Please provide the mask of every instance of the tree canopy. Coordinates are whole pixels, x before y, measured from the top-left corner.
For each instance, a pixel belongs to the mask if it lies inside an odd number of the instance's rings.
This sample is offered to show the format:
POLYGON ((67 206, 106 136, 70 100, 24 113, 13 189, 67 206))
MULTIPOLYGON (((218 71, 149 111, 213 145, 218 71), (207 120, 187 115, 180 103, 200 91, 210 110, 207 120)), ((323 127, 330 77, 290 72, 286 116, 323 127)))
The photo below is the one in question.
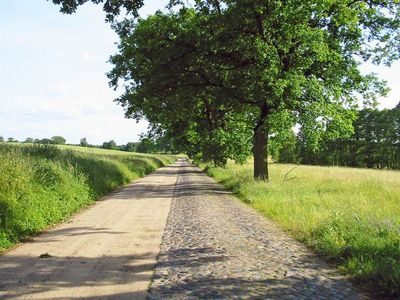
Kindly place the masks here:
MULTIPOLYGON (((288 1, 242 0, 196 0, 193 8, 187 7, 184 1, 172 0, 169 6, 177 8, 167 13, 159 12, 145 19, 127 18, 121 21, 114 22, 113 26, 120 38, 118 53, 112 56, 111 61, 114 67, 109 74, 111 86, 115 87, 122 82, 126 92, 116 101, 126 108, 126 116, 137 119, 146 118, 152 125, 176 137, 189 153, 201 152, 204 158, 211 158, 218 164, 225 164, 228 157, 243 161, 251 149, 254 157, 254 176, 259 179, 268 179, 267 159, 269 139, 297 123, 301 124, 308 146, 315 149, 322 139, 334 139, 340 136, 349 136, 352 132, 352 123, 356 117, 354 109, 361 96, 366 103, 374 103, 377 96, 387 94, 386 85, 372 74, 362 74, 358 66, 364 61, 389 65, 400 56, 400 21, 398 0, 378 0, 374 1, 358 0, 292 0, 288 1)), ((140 1, 108 0, 91 0, 95 3, 103 3, 109 21, 115 21, 122 7, 137 17, 137 9, 144 3, 140 1)), ((89 0, 52 0, 62 6, 63 12, 73 12, 77 6, 89 0)))
POLYGON ((70 14, 75 13, 80 5, 90 2, 103 5, 103 9, 106 14, 106 21, 113 22, 117 16, 121 15, 121 10, 125 10, 129 14, 135 17, 138 16, 137 12, 139 8, 143 6, 143 0, 81 0, 48 0, 60 6, 60 12, 70 14))
POLYGON ((58 144, 62 145, 66 143, 66 139, 64 137, 60 136, 53 136, 52 139, 51 138, 53 144, 58 144))
POLYGON ((108 141, 110 142, 105 142, 102 144, 102 148, 111 150, 115 150, 117 149, 117 145, 115 141, 113 140, 108 141))
MULTIPOLYGON (((117 86, 119 79, 125 83, 125 93, 117 100, 125 107, 128 116, 136 118, 146 117, 152 122, 173 129, 186 121, 186 133, 193 128, 204 139, 200 133, 205 127, 196 128, 196 118, 206 121, 208 117, 215 123, 215 131, 233 132, 225 127, 228 120, 244 120, 245 126, 252 129, 255 178, 267 179, 267 148, 268 136, 282 127, 282 122, 301 123, 312 146, 318 143, 324 134, 332 138, 351 133, 355 113, 348 109, 355 106, 360 95, 367 101, 373 102, 378 95, 384 95, 387 91, 384 84, 371 74, 363 75, 358 68, 362 60, 388 64, 399 57, 398 13, 399 5, 398 1, 218 1, 198 1, 195 9, 183 8, 177 12, 160 13, 138 22, 126 20, 115 27, 120 37, 119 52, 111 58, 114 68, 109 75, 113 87, 117 86)), ((237 137, 232 137, 227 144, 237 141, 237 137)))
POLYGON ((396 108, 379 110, 370 108, 365 108, 357 112, 357 118, 353 123, 354 133, 347 137, 331 140, 323 139, 320 148, 315 152, 311 151, 307 145, 307 139, 301 129, 296 136, 292 131, 290 137, 281 142, 276 148, 273 155, 278 162, 293 163, 345 166, 354 167, 380 168, 391 169, 400 169, 400 104, 396 108))
POLYGON ((84 137, 80 139, 80 146, 85 147, 89 147, 89 144, 86 137, 84 137))

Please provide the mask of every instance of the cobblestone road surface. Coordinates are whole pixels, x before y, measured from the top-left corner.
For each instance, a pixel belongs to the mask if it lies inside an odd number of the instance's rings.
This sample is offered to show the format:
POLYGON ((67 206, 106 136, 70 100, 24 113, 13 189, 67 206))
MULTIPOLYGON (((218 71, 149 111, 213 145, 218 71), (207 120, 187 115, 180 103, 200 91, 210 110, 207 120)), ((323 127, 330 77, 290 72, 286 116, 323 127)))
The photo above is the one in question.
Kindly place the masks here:
POLYGON ((232 196, 197 168, 188 164, 179 165, 179 174, 175 194, 171 207, 149 296, 150 299, 367 299, 367 297, 334 269, 328 266, 305 246, 291 238, 273 223, 267 220, 232 196))

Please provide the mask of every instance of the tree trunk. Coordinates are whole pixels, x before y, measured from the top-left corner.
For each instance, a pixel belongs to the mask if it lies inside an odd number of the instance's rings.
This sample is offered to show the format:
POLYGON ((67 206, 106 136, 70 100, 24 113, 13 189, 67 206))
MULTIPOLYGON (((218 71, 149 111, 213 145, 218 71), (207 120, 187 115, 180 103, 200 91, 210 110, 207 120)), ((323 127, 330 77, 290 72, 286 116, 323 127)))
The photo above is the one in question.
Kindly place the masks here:
POLYGON ((202 153, 202 161, 205 162, 211 162, 212 160, 212 154, 211 147, 209 143, 207 143, 207 144, 203 146, 202 153))
POLYGON ((253 148, 254 164, 254 178, 258 180, 269 180, 268 167, 268 156, 267 154, 268 136, 264 126, 258 126, 254 132, 254 144, 253 148))

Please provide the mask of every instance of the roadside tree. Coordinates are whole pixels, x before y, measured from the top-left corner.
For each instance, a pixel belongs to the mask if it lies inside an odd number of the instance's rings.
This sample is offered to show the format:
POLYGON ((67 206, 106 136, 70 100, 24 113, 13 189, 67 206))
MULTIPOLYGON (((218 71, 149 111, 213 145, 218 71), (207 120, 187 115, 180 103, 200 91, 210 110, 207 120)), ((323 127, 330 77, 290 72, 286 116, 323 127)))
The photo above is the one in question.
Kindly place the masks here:
MULTIPOLYGON (((127 113, 135 117, 163 115, 166 110, 187 116, 200 102, 192 102, 194 97, 184 97, 205 89, 215 108, 222 105, 227 112, 245 114, 253 132, 254 178, 268 179, 267 159, 268 139, 272 130, 270 120, 285 111, 292 115, 294 122, 301 123, 312 146, 316 146, 329 126, 330 139, 352 132, 351 124, 355 117, 348 108, 354 107, 360 93, 366 101, 374 101, 377 95, 384 95, 387 91, 383 83, 373 76, 360 74, 359 65, 361 60, 390 64, 398 56, 399 24, 396 20, 400 4, 390 1, 377 1, 366 3, 362 1, 293 1, 289 2, 273 1, 220 1, 221 5, 214 1, 197 1, 197 10, 183 9, 177 13, 163 14, 159 13, 137 23, 126 21, 115 27, 121 38, 118 54, 111 57, 115 67, 110 74, 111 84, 115 86, 120 78, 127 86, 125 94, 117 100, 127 109, 127 113)), ((162 124, 163 119, 155 119, 162 124)))
MULTIPOLYGON (((355 114, 351 112, 360 95, 368 102, 374 102, 377 95, 384 95, 387 91, 384 84, 373 75, 363 75, 358 67, 362 61, 388 64, 399 57, 399 2, 394 0, 360 1, 347 0, 239 1, 226 1, 196 0, 195 9, 186 9, 182 1, 171 1, 171 5, 182 5, 181 10, 167 14, 159 13, 137 23, 128 19, 113 25, 120 37, 119 53, 111 59, 115 66, 110 74, 111 84, 115 87, 119 79, 125 82, 126 91, 118 100, 126 109, 128 116, 136 118, 146 117, 155 124, 168 124, 166 115, 183 121, 183 116, 192 120, 192 112, 197 110, 202 100, 211 101, 213 109, 223 108, 224 114, 221 123, 216 126, 217 130, 228 131, 219 125, 224 124, 225 116, 244 116, 253 132, 254 177, 258 179, 268 179, 267 155, 268 151, 268 139, 275 130, 272 120, 283 112, 290 114, 294 121, 301 124, 310 147, 316 147, 327 131, 331 139, 351 133, 355 114), (145 52, 140 57, 139 50, 145 52)), ((107 20, 114 21, 113 15, 119 15, 119 9, 129 2, 134 5, 127 10, 134 15, 143 3, 136 1, 93 1, 95 3, 104 3, 104 10, 112 15, 107 20)), ((64 12, 72 12, 86 0, 52 0, 63 5, 64 12)))

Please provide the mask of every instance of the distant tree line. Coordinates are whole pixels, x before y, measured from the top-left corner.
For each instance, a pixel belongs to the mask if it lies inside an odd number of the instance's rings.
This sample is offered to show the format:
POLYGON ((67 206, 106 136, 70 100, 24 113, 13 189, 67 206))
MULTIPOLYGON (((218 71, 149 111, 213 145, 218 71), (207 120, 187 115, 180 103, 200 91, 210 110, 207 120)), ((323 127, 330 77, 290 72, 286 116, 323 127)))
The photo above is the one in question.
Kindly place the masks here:
MULTIPOLYGON (((172 137, 168 136, 162 132, 156 132, 155 130, 151 130, 147 133, 141 135, 139 142, 128 142, 127 144, 119 145, 113 140, 103 142, 103 144, 99 145, 95 145, 89 144, 86 137, 81 138, 79 145, 83 147, 100 148, 112 150, 117 150, 129 152, 150 153, 175 153, 177 152, 174 146, 173 147, 172 137)), ((26 138, 22 143, 48 144, 57 145, 62 145, 66 144, 66 139, 61 136, 53 136, 52 138, 34 139, 30 137, 26 138)), ((4 137, 0 135, 0 142, 19 143, 21 142, 11 137, 4 139, 4 137)))
POLYGON ((173 138, 169 136, 164 133, 159 133, 155 134, 154 130, 151 130, 147 133, 141 135, 139 142, 129 142, 124 145, 117 145, 115 141, 111 140, 102 144, 101 148, 105 149, 126 151, 127 152, 150 153, 175 153, 179 152, 174 145, 173 138))
POLYGON ((301 129, 296 136, 292 131, 280 146, 276 146, 273 156, 277 161, 284 163, 296 163, 316 165, 330 165, 368 168, 391 169, 400 169, 400 102, 395 108, 380 110, 368 108, 358 111, 358 117, 353 123, 354 131, 351 136, 334 140, 324 139, 319 148, 313 150, 308 144, 306 136, 301 129))
MULTIPOLYGON (((46 144, 57 144, 62 145, 66 143, 66 139, 64 137, 60 136, 53 136, 52 138, 34 139, 32 137, 28 137, 21 143, 27 143, 46 144)), ((21 142, 17 140, 12 137, 7 138, 7 140, 4 139, 4 137, 0 136, 0 142, 18 143, 21 142)))

